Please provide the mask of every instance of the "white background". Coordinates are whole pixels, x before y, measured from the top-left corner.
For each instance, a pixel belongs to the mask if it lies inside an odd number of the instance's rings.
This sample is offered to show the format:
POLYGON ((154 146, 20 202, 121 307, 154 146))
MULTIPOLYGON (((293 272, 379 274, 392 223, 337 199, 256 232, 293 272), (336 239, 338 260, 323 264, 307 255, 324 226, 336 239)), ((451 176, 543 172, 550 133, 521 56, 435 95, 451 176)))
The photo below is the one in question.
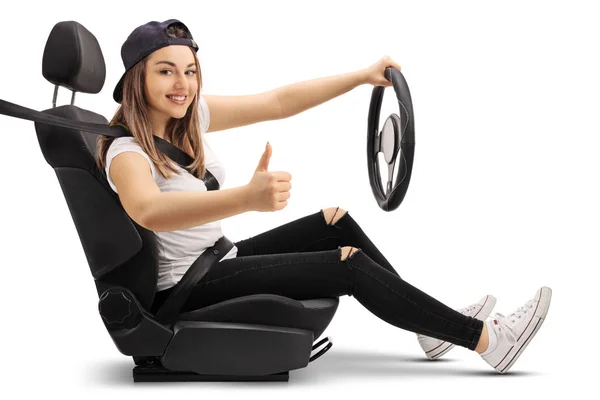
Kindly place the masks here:
MULTIPOLYGON (((188 25, 199 44, 205 94, 250 95, 300 81, 364 69, 387 54, 401 65, 413 98, 417 144, 412 178, 406 198, 398 209, 389 213, 380 210, 370 190, 366 161, 366 124, 372 86, 363 85, 327 103, 290 118, 206 135, 227 170, 226 189, 249 182, 268 140, 274 148, 269 169, 291 172, 293 187, 289 207, 275 213, 245 213, 222 221, 224 235, 238 241, 327 207, 340 206, 348 211, 406 280, 450 306, 460 308, 490 293, 498 297, 497 311, 506 315, 529 299, 542 284, 555 291, 546 323, 508 375, 500 377, 476 354, 457 347, 440 362, 426 362, 414 335, 382 322, 351 297, 341 297, 339 310, 325 333, 334 339, 330 352, 303 370, 291 371, 289 383, 225 383, 133 384, 131 375, 132 359, 118 352, 98 315, 96 290, 80 242, 55 174, 42 156, 32 122, 0 116, 1 135, 2 215, 0 317, 3 334, 0 389, 3 398, 29 398, 61 393, 106 398, 212 396, 255 398, 363 397, 372 394, 394 398, 509 398, 564 393, 577 396, 592 385, 597 354, 597 283, 599 227, 599 91, 597 39, 600 35, 595 2, 367 1, 358 2, 294 1, 231 1, 11 2, 2 3, 0 98, 38 110, 51 108, 53 87, 40 73, 45 40, 57 21, 78 20, 98 38, 107 64, 106 85, 98 95, 77 94, 76 104, 110 118, 117 108, 111 93, 123 70, 119 47, 134 28, 149 21, 178 18, 188 25)), ((391 90, 386 90, 382 115, 396 112, 391 90)), ((59 105, 70 102, 70 91, 60 90, 59 105)))

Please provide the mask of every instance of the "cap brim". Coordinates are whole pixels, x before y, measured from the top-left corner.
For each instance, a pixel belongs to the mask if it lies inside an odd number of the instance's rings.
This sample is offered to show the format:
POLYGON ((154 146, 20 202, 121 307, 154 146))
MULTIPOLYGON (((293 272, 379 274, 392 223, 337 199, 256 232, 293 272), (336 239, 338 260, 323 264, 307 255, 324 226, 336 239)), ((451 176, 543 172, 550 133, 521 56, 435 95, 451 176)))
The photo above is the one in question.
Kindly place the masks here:
POLYGON ((122 92, 124 79, 127 72, 125 72, 117 84, 114 90, 113 94, 113 98, 116 102, 120 104, 122 100, 122 96, 123 94, 122 92))

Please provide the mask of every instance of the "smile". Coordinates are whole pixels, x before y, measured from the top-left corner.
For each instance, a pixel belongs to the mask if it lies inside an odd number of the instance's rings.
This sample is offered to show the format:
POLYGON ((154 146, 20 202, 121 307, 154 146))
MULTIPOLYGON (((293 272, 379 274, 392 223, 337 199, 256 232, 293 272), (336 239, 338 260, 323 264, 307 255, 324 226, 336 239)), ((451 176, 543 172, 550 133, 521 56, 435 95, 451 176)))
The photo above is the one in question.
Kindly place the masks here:
POLYGON ((167 96, 169 95, 165 96, 173 103, 178 105, 182 105, 186 104, 187 98, 187 96, 167 96))

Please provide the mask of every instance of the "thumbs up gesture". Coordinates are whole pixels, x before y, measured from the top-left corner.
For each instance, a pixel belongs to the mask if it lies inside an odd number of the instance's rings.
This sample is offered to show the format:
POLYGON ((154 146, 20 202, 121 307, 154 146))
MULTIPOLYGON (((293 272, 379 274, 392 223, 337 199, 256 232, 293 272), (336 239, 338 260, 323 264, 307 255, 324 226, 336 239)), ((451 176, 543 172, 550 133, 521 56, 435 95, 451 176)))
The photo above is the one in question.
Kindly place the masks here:
POLYGON ((262 155, 251 181, 246 185, 248 202, 250 210, 263 212, 270 211, 277 211, 285 208, 288 204, 287 198, 290 199, 291 179, 291 174, 283 171, 276 171, 268 172, 270 158, 272 154, 272 148, 268 141, 265 150, 262 155))

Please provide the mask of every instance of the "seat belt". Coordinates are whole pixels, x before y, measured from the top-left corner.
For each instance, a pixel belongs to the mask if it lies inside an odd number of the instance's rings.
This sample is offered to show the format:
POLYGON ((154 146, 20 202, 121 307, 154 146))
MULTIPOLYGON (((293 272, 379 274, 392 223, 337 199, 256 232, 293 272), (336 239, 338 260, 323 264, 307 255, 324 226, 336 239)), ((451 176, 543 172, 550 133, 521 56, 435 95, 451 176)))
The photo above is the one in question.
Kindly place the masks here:
POLYGON ((213 246, 206 248, 204 252, 197 258, 187 270, 183 276, 172 289, 167 298, 157 311, 155 315, 156 320, 161 323, 166 325, 170 325, 176 322, 182 310, 190 295, 198 283, 222 258, 228 254, 234 245, 227 237, 223 236, 217 240, 213 246))
MULTIPOLYGON (((101 124, 74 120, 44 113, 12 103, 0 99, 0 114, 6 115, 45 124, 79 130, 99 135, 114 137, 133 137, 126 127, 121 125, 110 126, 106 124, 101 124)), ((194 176, 200 179, 193 171, 186 166, 193 162, 193 158, 179 148, 167 141, 153 134, 154 142, 159 149, 172 160, 194 176)), ((208 190, 219 190, 219 184, 214 175, 207 169, 203 180, 208 190)))

